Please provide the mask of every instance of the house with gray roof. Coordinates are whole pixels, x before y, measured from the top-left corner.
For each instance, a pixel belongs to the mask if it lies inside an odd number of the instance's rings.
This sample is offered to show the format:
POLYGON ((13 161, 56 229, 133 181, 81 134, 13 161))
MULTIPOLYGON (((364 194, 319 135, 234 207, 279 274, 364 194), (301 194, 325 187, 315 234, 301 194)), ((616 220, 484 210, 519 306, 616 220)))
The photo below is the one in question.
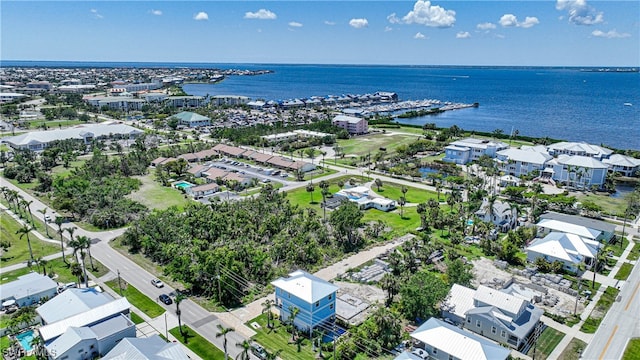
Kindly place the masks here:
POLYGON ((582 156, 594 158, 598 160, 602 160, 609 157, 613 152, 612 150, 600 146, 589 144, 585 142, 558 142, 548 146, 547 149, 550 154, 556 157, 560 155, 582 156))
POLYGON ((165 341, 157 335, 152 335, 151 337, 145 338, 124 338, 110 351, 101 360, 160 360, 164 359, 179 360, 188 360, 189 358, 183 350, 180 344, 165 341))
POLYGON ((474 334, 434 318, 430 318, 409 335, 414 339, 415 344, 412 350, 405 351, 394 360, 417 360, 428 359, 449 360, 453 359, 466 360, 504 360, 508 358, 510 354, 510 350, 506 348, 474 334))
POLYGON ((529 150, 510 148, 496 152, 499 169, 509 175, 518 176, 527 175, 532 173, 538 175, 545 167, 546 162, 552 159, 552 156, 545 152, 540 152, 529 150))
POLYGON ((595 186, 599 188, 604 185, 608 169, 608 165, 593 157, 574 155, 563 155, 551 160, 547 163, 547 167, 552 173, 552 180, 563 183, 574 187, 586 189, 595 186))
POLYGON ((94 288, 70 288, 38 307, 36 311, 43 321, 43 324, 50 324, 72 316, 83 313, 97 307, 114 301, 114 298, 105 292, 101 292, 94 288))
POLYGON ((15 304, 21 307, 28 306, 38 303, 42 299, 52 298, 56 295, 57 289, 57 283, 47 276, 34 272, 20 276, 18 279, 8 283, 0 285, 0 303, 15 304))
POLYGON ((495 224, 502 233, 514 228, 517 224, 518 211, 506 201, 496 200, 491 204, 487 198, 484 198, 479 210, 475 213, 482 221, 495 224))
POLYGON ((442 306, 443 316, 457 322, 464 318, 462 323, 464 328, 490 339, 513 348, 518 349, 527 343, 528 339, 536 327, 544 311, 536 307, 529 301, 521 297, 481 285, 475 290, 471 289, 461 290, 462 286, 455 284, 442 306), (468 300, 472 298, 472 303, 468 300))
POLYGON ((445 156, 442 161, 451 162, 457 164, 465 164, 472 161, 476 161, 485 155, 495 159, 497 152, 509 148, 507 144, 502 142, 484 139, 470 138, 466 138, 450 143, 445 149, 445 156))
POLYGON ((311 336, 313 329, 328 323, 332 323, 335 319, 336 309, 336 294, 338 287, 331 283, 301 270, 289 274, 287 278, 280 278, 270 282, 275 288, 275 301, 280 313, 280 320, 285 321, 291 316, 292 308, 297 308, 299 312, 294 321, 294 325, 302 331, 306 332, 311 336))
POLYGON ((185 126, 191 128, 195 128, 203 126, 210 126, 211 124, 210 118, 196 113, 184 111, 174 115, 171 117, 178 119, 178 125, 185 126))
MULTIPOLYGON (((576 226, 580 226, 586 229, 591 234, 596 236, 594 237, 586 236, 586 237, 595 239, 601 242, 610 242, 613 238, 615 234, 615 225, 608 222, 576 215, 572 215, 549 211, 539 216, 540 222, 537 224, 540 232, 545 230, 539 229, 545 227, 543 220, 555 220, 558 222, 553 226, 557 226, 556 230, 561 231, 568 232, 576 226)), ((580 230, 580 233, 572 232, 579 235, 584 234, 584 230, 580 230)), ((551 223, 545 223, 548 225, 551 223)))
POLYGON ((609 165, 609 172, 616 172, 628 177, 636 177, 640 176, 640 159, 635 158, 628 156, 620 154, 613 154, 607 159, 602 160, 603 163, 609 165))

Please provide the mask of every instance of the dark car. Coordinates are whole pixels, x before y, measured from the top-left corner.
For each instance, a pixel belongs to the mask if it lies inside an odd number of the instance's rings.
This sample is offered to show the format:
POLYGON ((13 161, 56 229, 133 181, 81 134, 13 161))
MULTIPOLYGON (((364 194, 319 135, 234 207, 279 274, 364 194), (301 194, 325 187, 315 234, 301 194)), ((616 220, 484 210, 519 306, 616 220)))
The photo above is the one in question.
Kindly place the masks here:
POLYGON ((171 305, 172 303, 172 301, 170 297, 166 294, 162 294, 159 296, 159 300, 163 302, 163 303, 167 305, 171 305))
POLYGON ((257 344, 252 344, 251 347, 251 352, 257 357, 262 360, 267 358, 267 354, 264 348, 261 346, 257 344))

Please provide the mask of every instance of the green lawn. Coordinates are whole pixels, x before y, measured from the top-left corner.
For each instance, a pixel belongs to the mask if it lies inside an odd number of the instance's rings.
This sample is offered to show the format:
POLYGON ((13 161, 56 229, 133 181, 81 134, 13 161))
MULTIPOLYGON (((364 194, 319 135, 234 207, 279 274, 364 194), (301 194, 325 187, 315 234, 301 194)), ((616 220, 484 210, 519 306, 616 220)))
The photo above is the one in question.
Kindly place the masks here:
POLYGON ((280 356, 281 359, 288 360, 314 360, 315 358, 310 341, 306 338, 301 348, 301 352, 297 352, 297 345, 289 342, 291 339, 291 333, 287 332, 285 328, 278 320, 274 320, 275 324, 274 329, 268 329, 266 321, 266 313, 258 317, 247 322, 248 327, 251 323, 255 322, 259 324, 260 328, 256 329, 254 328, 257 334, 253 337, 253 340, 260 344, 269 352, 275 352, 281 349, 283 350, 280 356))
POLYGON ((626 201, 622 198, 616 198, 606 195, 602 195, 589 193, 583 194, 582 193, 577 195, 577 201, 582 202, 588 200, 602 207, 602 211, 607 214, 617 215, 621 215, 624 213, 626 206, 626 201))
POLYGON ((130 314, 132 322, 137 325, 138 324, 144 323, 145 321, 142 317, 135 312, 132 311, 130 314))
MULTIPOLYGON (((151 318, 155 318, 165 312, 165 309, 152 299, 142 293, 134 287, 123 280, 121 280, 122 286, 122 295, 134 306, 151 318)), ((105 284, 115 291, 119 293, 119 288, 118 279, 107 281, 105 284)))
MULTIPOLYGON (((346 155, 365 155, 377 153, 381 147, 386 148, 386 152, 390 153, 394 152, 396 147, 403 144, 410 144, 422 137, 414 134, 399 134, 375 134, 355 137, 354 139, 340 140, 336 141, 346 155)), ((330 160, 324 159, 328 162, 330 160)))
POLYGON ((631 251, 627 257, 627 260, 638 260, 640 257, 640 242, 635 242, 633 247, 631 251))
POLYGON ((179 190, 171 187, 164 187, 153 179, 153 175, 147 175, 134 177, 142 182, 140 189, 127 196, 128 197, 145 205, 151 209, 165 209, 172 206, 177 206, 178 208, 182 208, 191 200, 187 197, 179 190))
MULTIPOLYGON (((22 227, 22 226, 3 210, 0 214, 0 238, 3 241, 8 241, 11 245, 6 252, 3 252, 0 258, 0 266, 7 266, 25 262, 30 258, 28 243, 25 235, 21 240, 19 235, 15 232, 22 227)), ((33 253, 34 259, 44 256, 52 254, 59 250, 59 246, 41 240, 31 232, 29 236, 33 253)))
MULTIPOLYGON (((535 353, 536 357, 540 356, 540 358, 547 358, 559 343, 565 335, 565 334, 550 327, 546 327, 544 331, 539 336, 535 353)), ((534 356, 534 350, 532 346, 527 355, 534 356)))
POLYGON ((622 359, 625 360, 631 360, 640 359, 640 338, 633 338, 635 339, 630 339, 630 340, 625 351, 622 359))
POLYGON ((577 338, 573 338, 561 354, 559 359, 566 360, 579 360, 582 353, 586 347, 587 344, 583 341, 577 338))
MULTIPOLYGON (((48 261, 46 265, 47 274, 53 273, 57 275, 56 281, 60 283, 76 282, 78 281, 77 277, 73 276, 69 267, 63 262, 61 258, 58 258, 53 260, 48 261)), ((42 266, 32 266, 31 268, 27 267, 21 268, 7 273, 3 273, 0 280, 0 284, 10 282, 15 280, 19 277, 32 271, 36 271, 42 274, 42 266)), ((86 263, 87 271, 98 277, 105 275, 109 271, 106 267, 95 259, 93 261, 96 270, 92 271, 89 263, 89 259, 87 258, 86 263)), ((66 257, 70 259, 70 256, 66 257)))
MULTIPOLYGON (((183 325, 183 332, 186 336, 182 335, 178 327, 168 330, 172 335, 192 351, 203 359, 220 360, 225 360, 225 353, 219 349, 197 333, 188 327, 183 325)), ((228 344, 228 346, 235 346, 235 344, 228 344)))
POLYGON ((620 257, 628 245, 629 244, 629 240, 625 237, 623 237, 621 242, 617 242, 616 244, 610 246, 611 250, 612 251, 614 256, 620 257))
MULTIPOLYGON (((424 203, 431 199, 437 199, 437 193, 413 187, 408 186, 405 196, 407 203, 424 203)), ((401 191, 402 185, 396 184, 398 183, 383 182, 378 192, 378 187, 373 184, 371 187, 373 191, 382 196, 395 200, 397 200, 403 195, 401 191)), ((375 176, 371 177, 375 179, 375 176)))
POLYGON ((618 272, 616 274, 614 278, 618 280, 626 280, 629 276, 633 268, 633 265, 629 263, 623 263, 620 268, 618 272))
POLYGON ((606 314, 612 304, 615 300, 619 292, 620 291, 612 287, 608 287, 596 305, 594 310, 602 315, 598 317, 592 317, 593 313, 589 317, 583 324, 580 330, 585 333, 595 333, 602 319, 606 314))
POLYGON ((51 171, 53 175, 57 175, 65 177, 69 175, 73 169, 77 167, 80 167, 87 161, 83 160, 74 160, 76 161, 71 161, 68 168, 66 168, 62 165, 59 165, 55 167, 51 171))

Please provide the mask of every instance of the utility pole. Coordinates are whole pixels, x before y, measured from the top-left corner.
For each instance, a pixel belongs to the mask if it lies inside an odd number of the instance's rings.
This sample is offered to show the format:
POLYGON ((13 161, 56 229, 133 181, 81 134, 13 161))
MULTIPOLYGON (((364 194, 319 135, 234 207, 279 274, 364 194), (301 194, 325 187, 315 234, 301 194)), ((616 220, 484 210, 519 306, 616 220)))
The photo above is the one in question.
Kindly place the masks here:
POLYGON ((218 298, 219 304, 222 304, 221 299, 221 279, 219 269, 219 267, 217 267, 217 275, 216 277, 218 281, 218 298))
POLYGON ((122 290, 121 279, 119 269, 117 271, 118 280, 119 292, 122 297, 122 290))
POLYGON ((165 325, 165 337, 167 340, 168 342, 168 333, 167 318, 167 314, 165 311, 164 315, 165 325))
POLYGON ((337 339, 337 327, 334 319, 333 330, 333 359, 331 360, 335 360, 337 359, 336 355, 337 339))

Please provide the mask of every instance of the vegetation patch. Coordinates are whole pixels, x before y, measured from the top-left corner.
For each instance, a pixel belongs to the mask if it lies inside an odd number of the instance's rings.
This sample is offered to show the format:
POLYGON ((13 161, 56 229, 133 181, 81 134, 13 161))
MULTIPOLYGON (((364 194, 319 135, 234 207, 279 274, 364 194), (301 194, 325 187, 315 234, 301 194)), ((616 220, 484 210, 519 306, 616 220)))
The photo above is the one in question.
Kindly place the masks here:
POLYGON ((142 317, 135 312, 132 311, 130 314, 132 322, 137 325, 138 324, 144 323, 145 321, 142 317))
POLYGON ((530 349, 527 355, 531 356, 535 358, 547 358, 553 351, 563 338, 565 334, 561 332, 550 327, 546 327, 544 331, 540 335, 537 341, 537 344, 535 348, 535 355, 534 352, 534 346, 530 349))
POLYGON ((170 329, 169 332, 171 334, 179 341, 196 354, 203 359, 220 360, 225 360, 225 354, 219 349, 187 326, 183 325, 182 328, 182 334, 178 327, 170 329))
POLYGON ((596 194, 590 193, 581 193, 577 195, 577 200, 581 202, 587 201, 593 203, 601 208, 603 213, 618 216, 622 216, 625 212, 627 203, 624 198, 617 198, 607 195, 596 194))
POLYGON ((619 270, 616 274, 614 278, 618 280, 626 280, 629 276, 633 268, 633 265, 625 262, 621 266, 619 270))
POLYGON ((640 338, 633 338, 635 339, 630 339, 627 345, 627 347, 623 355, 623 360, 630 360, 639 359, 640 357, 640 338))
POLYGON ((151 318, 155 318, 165 312, 165 309, 153 300, 146 296, 133 286, 127 283, 123 280, 120 280, 120 285, 117 278, 104 283, 116 292, 120 293, 120 289, 122 289, 122 296, 126 297, 130 303, 151 318))
POLYGON ((577 338, 573 338, 561 354, 559 359, 566 360, 580 360, 582 353, 586 347, 587 344, 583 341, 577 338))
POLYGON ((640 242, 634 242, 634 245, 631 251, 627 257, 627 260, 638 260, 640 257, 640 242))
MULTIPOLYGON (((19 234, 18 231, 23 227, 6 212, 2 211, 0 214, 0 241, 9 245, 0 249, 0 266, 4 267, 25 262, 30 259, 29 246, 26 234, 19 234)), ((29 232, 28 236, 31 243, 31 248, 33 252, 34 259, 36 259, 52 254, 59 250, 59 246, 41 240, 34 234, 29 232)))
POLYGON ((585 333, 595 333, 603 318, 615 300, 618 295, 619 290, 612 287, 608 287, 603 294, 600 299, 597 303, 595 308, 592 313, 582 325, 580 330, 585 333))
POLYGON ((259 324, 261 328, 255 329, 256 334, 252 339, 261 345, 271 353, 281 350, 280 358, 287 359, 314 360, 316 355, 312 352, 312 346, 310 341, 306 339, 302 342, 299 353, 296 344, 291 342, 292 335, 278 319, 272 320, 272 329, 268 329, 266 314, 263 314, 258 317, 247 322, 248 326, 255 322, 259 324))
POLYGON ((127 196, 131 199, 141 203, 151 209, 165 209, 172 206, 176 206, 181 209, 191 200, 179 190, 172 187, 164 186, 154 180, 151 175, 134 177, 142 183, 139 189, 127 196))

